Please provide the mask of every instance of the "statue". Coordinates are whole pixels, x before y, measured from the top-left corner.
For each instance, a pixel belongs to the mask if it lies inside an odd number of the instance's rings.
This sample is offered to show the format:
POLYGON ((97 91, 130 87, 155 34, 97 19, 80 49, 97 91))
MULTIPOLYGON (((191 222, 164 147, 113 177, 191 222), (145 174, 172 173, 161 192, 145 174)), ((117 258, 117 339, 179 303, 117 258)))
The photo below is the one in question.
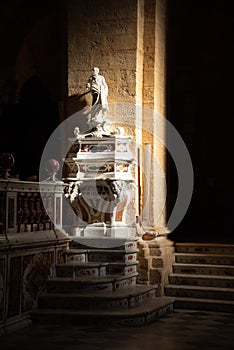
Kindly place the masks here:
POLYGON ((92 74, 89 79, 86 86, 87 90, 91 91, 92 97, 92 105, 91 116, 89 122, 90 125, 94 127, 101 124, 101 125, 105 123, 105 116, 108 109, 108 104, 107 100, 108 92, 108 87, 105 80, 104 76, 100 75, 99 72, 99 68, 95 66, 92 70, 92 74))
POLYGON ((100 138, 105 137, 109 137, 115 135, 123 135, 123 128, 118 127, 114 131, 111 127, 111 121, 106 119, 106 115, 108 110, 108 103, 107 99, 108 93, 108 87, 105 80, 104 76, 100 75, 98 66, 92 69, 92 75, 90 76, 86 85, 86 89, 91 93, 92 97, 92 104, 91 113, 88 121, 89 129, 85 133, 81 133, 79 127, 75 127, 74 134, 77 140, 82 139, 88 137, 96 137, 100 138))

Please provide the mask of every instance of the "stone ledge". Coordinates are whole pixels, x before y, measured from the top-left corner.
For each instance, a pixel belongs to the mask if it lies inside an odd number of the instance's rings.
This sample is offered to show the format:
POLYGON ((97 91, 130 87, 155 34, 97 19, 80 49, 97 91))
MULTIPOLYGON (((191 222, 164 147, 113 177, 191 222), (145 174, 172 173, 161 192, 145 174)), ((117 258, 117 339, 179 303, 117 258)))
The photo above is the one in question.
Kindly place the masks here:
POLYGON ((66 243, 70 241, 70 239, 64 230, 60 230, 62 231, 56 230, 49 230, 45 231, 41 231, 24 233, 10 234, 6 236, 0 238, 0 250, 6 250, 25 249, 27 246, 27 249, 41 246, 45 246, 56 245, 59 243, 66 243))

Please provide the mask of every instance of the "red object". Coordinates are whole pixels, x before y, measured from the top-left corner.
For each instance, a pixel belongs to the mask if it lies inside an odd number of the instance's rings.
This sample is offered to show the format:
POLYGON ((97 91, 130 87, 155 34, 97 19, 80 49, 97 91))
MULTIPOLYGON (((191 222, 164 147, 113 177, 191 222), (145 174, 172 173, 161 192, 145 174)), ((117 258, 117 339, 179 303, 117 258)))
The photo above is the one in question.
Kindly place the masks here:
POLYGON ((48 173, 50 174, 57 173, 59 171, 60 167, 60 166, 59 162, 55 159, 50 159, 48 160, 47 160, 45 168, 48 173))

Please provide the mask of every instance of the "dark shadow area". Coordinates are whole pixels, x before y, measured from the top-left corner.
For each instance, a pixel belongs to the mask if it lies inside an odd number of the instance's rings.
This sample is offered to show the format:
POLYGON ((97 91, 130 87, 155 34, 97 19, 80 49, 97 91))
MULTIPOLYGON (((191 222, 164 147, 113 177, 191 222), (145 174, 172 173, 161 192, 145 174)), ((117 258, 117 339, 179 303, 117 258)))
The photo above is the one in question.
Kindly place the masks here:
MULTIPOLYGON (((0 108, 1 118, 2 122, 0 144, 0 152, 7 152, 12 153, 15 159, 15 164, 11 172, 12 175, 18 174, 20 179, 24 180, 34 175, 38 177, 41 155, 48 139, 50 135, 59 123, 59 112, 57 103, 51 103, 47 90, 38 76, 33 76, 25 82, 20 92, 20 104, 15 104, 1 105, 0 108)), ((52 157, 57 155, 51 155, 52 157)))
MULTIPOLYGON (((168 32, 168 68, 167 95, 168 117, 183 139, 189 151, 194 170, 194 192, 190 206, 182 222, 171 235, 175 240, 220 241, 234 242, 233 207, 232 200, 234 193, 231 165, 232 161, 234 118, 233 106, 234 54, 234 31, 233 12, 231 8, 231 3, 226 1, 221 3, 217 0, 195 1, 178 0, 167 3, 169 7, 168 32)), ((172 197, 169 201, 170 211, 175 200, 174 196, 176 187, 176 173, 169 159, 169 175, 168 193, 172 197)))

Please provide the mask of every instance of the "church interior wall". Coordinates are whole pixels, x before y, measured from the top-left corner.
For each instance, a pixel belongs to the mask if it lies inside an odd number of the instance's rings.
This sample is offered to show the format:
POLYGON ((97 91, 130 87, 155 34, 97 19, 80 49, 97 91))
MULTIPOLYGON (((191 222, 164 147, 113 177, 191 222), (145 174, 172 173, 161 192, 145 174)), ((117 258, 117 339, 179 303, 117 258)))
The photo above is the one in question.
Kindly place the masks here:
MULTIPOLYGON (((26 0, 12 5, 12 1, 2 3, 0 43, 3 54, 0 58, 0 109, 1 123, 0 152, 12 152, 17 161, 12 171, 24 178, 37 173, 41 153, 47 139, 59 122, 79 109, 88 107, 91 98, 87 94, 81 98, 92 66, 97 65, 108 81, 110 103, 123 102, 133 104, 140 101, 144 107, 149 108, 167 116, 181 134, 191 155, 195 173, 194 194, 188 211, 178 228, 170 236, 172 240, 233 241, 233 208, 232 201, 233 193, 231 164, 232 153, 233 108, 232 104, 233 62, 233 28, 230 7, 217 1, 205 1, 188 2, 181 0, 168 3, 167 32, 164 26, 165 20, 164 1, 143 0, 139 1, 134 0, 113 2, 103 0, 96 2, 92 0, 49 1, 34 1, 33 6, 26 0), (33 105, 21 106, 20 93, 24 85, 36 73, 39 80, 34 81, 29 99, 35 98, 33 105)), ((12 250, 9 254, 3 248, 0 255, 1 296, 0 305, 0 322, 5 322, 9 315, 12 320, 28 310, 22 291, 29 283, 28 276, 32 273, 35 279, 30 282, 31 290, 38 287, 34 283, 40 283, 41 275, 36 273, 35 264, 44 268, 43 276, 50 274, 57 254, 54 244, 45 249, 38 241, 38 247, 12 250), (18 286, 13 293, 13 276, 18 286), (6 297, 11 306, 5 307, 6 297), (32 266, 30 272, 26 272, 28 266, 32 266)), ((175 166, 171 160, 167 169, 169 213, 175 201, 178 183, 175 166)), ((151 143, 165 168, 165 150, 159 150, 160 146, 154 145, 151 135, 143 134, 138 140, 143 140, 143 144, 151 143)), ((142 129, 148 123, 154 131, 152 116, 142 115, 142 129)), ((118 121, 124 122, 129 115, 136 117, 132 111, 126 110, 118 121)), ((31 298, 31 306, 36 300, 31 298)))

